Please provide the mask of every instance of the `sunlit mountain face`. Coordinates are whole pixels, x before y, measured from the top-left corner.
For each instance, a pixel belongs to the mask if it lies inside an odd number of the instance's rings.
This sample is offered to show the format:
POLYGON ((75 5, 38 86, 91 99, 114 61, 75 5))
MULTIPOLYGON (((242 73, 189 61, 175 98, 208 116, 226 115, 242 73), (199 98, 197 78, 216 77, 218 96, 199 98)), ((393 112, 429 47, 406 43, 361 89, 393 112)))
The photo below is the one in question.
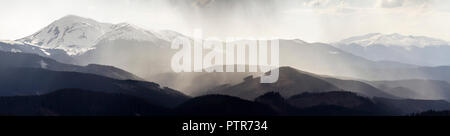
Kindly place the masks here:
MULTIPOLYGON (((228 116, 350 116, 391 116, 445 114, 450 110, 450 41, 448 1, 369 0, 364 1, 316 0, 282 1, 268 0, 212 0, 126 1, 119 0, 114 2, 89 1, 67 3, 55 2, 52 7, 35 9, 40 3, 31 2, 36 5, 10 14, 0 14, 3 19, 0 25, 0 43, 0 115, 23 116, 228 116), (15 19, 26 12, 30 17, 25 20, 15 19), (262 82, 266 77, 275 76, 274 82, 262 82), (66 11, 55 7, 67 7, 66 11)), ((23 1, 19 0, 10 6, 0 9, 0 13, 10 13, 2 11, 23 5, 23 1)))

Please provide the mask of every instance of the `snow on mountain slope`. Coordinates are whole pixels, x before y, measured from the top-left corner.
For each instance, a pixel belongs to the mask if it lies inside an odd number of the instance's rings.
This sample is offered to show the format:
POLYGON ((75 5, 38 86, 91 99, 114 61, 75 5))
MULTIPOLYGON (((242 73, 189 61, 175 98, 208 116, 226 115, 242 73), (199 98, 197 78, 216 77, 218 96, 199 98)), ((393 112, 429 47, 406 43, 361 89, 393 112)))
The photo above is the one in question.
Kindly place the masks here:
POLYGON ((156 31, 144 29, 134 25, 125 23, 115 24, 103 23, 87 18, 71 15, 69 15, 55 21, 46 27, 31 35, 11 42, 22 43, 37 46, 46 49, 60 49, 65 51, 69 55, 79 55, 95 48, 95 45, 100 42, 119 40, 128 40, 156 42, 162 40, 170 42, 178 36, 184 36, 181 34, 173 31, 167 30, 156 31))
POLYGON ((128 40, 147 41, 151 41, 156 42, 154 41, 160 40, 158 35, 154 32, 140 28, 140 27, 131 24, 125 23, 122 23, 111 26, 112 30, 106 33, 100 37, 98 38, 97 42, 109 41, 118 40, 128 40))
POLYGON ((1 43, 15 45, 24 45, 24 43, 22 42, 17 41, 5 40, 0 40, 1 43))
POLYGON ((27 37, 17 40, 23 42, 30 44, 39 46, 43 48, 56 49, 61 49, 66 51, 70 55, 75 55, 86 51, 92 48, 98 38, 107 32, 110 32, 112 24, 102 23, 96 21, 91 19, 75 16, 73 15, 69 15, 55 21, 46 27, 35 33, 27 37))
POLYGON ((357 56, 360 56, 370 60, 377 61, 394 61, 403 63, 407 64, 411 64, 425 66, 435 66, 450 65, 449 58, 450 60, 450 43, 446 41, 422 36, 406 36, 398 34, 391 34, 387 35, 376 33, 370 34, 348 38, 333 44, 340 49, 353 54, 357 56))
POLYGON ((348 38, 334 44, 342 45, 346 45, 355 44, 365 47, 373 45, 397 46, 408 48, 413 47, 419 47, 421 48, 430 46, 434 46, 449 45, 449 42, 433 38, 426 37, 422 36, 407 36, 395 33, 393 34, 370 33, 365 35, 352 37, 348 38))
POLYGON ((0 41, 0 51, 10 52, 17 53, 25 53, 34 54, 45 57, 51 58, 60 62, 63 62, 71 64, 77 64, 77 63, 73 58, 68 55, 67 55, 66 51, 58 49, 52 49, 42 48, 36 45, 27 44, 23 42, 17 41, 0 41))

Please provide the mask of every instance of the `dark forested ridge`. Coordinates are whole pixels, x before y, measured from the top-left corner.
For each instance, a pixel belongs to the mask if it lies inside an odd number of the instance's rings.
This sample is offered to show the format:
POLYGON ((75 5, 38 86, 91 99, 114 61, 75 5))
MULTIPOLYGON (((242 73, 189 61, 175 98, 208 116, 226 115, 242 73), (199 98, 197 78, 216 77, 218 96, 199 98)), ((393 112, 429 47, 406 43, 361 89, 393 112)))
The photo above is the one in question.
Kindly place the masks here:
POLYGON ((178 114, 185 115, 243 115, 250 116, 257 115, 255 116, 268 115, 275 115, 275 113, 269 106, 259 103, 251 101, 241 99, 236 97, 221 95, 205 95, 207 96, 202 96, 194 98, 178 106, 175 110, 178 114))
MULTIPOLYGON (((152 103, 141 97, 137 97, 119 93, 110 93, 90 91, 79 89, 64 89, 41 95, 0 97, 0 115, 23 116, 129 116, 140 116, 161 115, 172 116, 176 115, 189 116, 388 116, 409 115, 430 110, 441 110, 450 109, 450 104, 444 101, 420 100, 399 100, 384 98, 369 98, 360 96, 354 93, 342 91, 337 91, 321 93, 304 93, 287 98, 282 97, 279 93, 274 92, 270 92, 258 97, 253 101, 245 100, 237 97, 222 95, 208 95, 192 98, 173 108, 167 108, 158 104, 152 103)), ((424 112, 426 113, 416 115, 433 115, 437 113, 424 112)))
POLYGON ((419 113, 412 114, 412 116, 450 116, 450 110, 440 111, 428 110, 430 111, 427 111, 419 113))
POLYGON ((86 73, 98 75, 112 78, 122 80, 143 80, 135 75, 124 70, 111 66, 102 65, 94 64, 90 64, 86 66, 81 66, 69 64, 62 63, 52 59, 44 57, 34 54, 20 53, 16 53, 0 51, 0 67, 28 68, 40 68, 55 71, 77 72, 82 73, 86 73))
POLYGON ((168 88, 161 88, 158 84, 150 82, 130 80, 118 80, 97 75, 73 72, 68 72, 52 71, 36 68, 0 68, 0 96, 34 95, 37 94, 45 94, 56 90, 68 88, 77 88, 87 90, 112 93, 119 93, 126 94, 142 98, 152 103, 168 107, 172 107, 188 99, 189 97, 175 90, 168 88))
POLYGON ((160 115, 166 115, 170 114, 169 109, 159 106, 150 104, 144 100, 136 97, 120 94, 113 94, 76 89, 63 89, 44 95, 22 96, 0 97, 0 115, 29 116, 137 116, 160 115))

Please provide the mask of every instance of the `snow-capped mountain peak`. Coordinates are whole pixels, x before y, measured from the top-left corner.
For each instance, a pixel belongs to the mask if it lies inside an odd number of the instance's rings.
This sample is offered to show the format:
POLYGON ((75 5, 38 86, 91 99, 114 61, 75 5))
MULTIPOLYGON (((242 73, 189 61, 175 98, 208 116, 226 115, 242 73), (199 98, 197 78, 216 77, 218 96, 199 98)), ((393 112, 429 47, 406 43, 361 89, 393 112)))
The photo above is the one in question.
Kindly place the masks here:
POLYGON ((68 15, 53 22, 49 25, 35 33, 22 39, 15 40, 16 43, 22 43, 45 49, 55 49, 64 50, 69 55, 79 55, 96 48, 95 46, 100 42, 104 42, 118 40, 127 40, 151 42, 165 41, 169 42, 179 36, 185 36, 176 32, 168 30, 162 30, 158 31, 154 30, 147 30, 135 25, 127 23, 112 24, 99 22, 92 19, 72 15, 68 15))
POLYGON ((349 45, 354 44, 366 47, 373 45, 395 46, 405 47, 406 48, 415 47, 419 47, 421 48, 429 46, 438 46, 449 45, 449 42, 443 40, 422 36, 407 36, 396 33, 390 34, 372 33, 364 35, 352 37, 342 40, 336 43, 336 45, 349 45))
POLYGON ((69 55, 73 55, 81 53, 91 48, 95 43, 98 38, 110 30, 111 24, 101 23, 91 19, 72 15, 69 15, 55 21, 46 27, 35 33, 31 35, 21 39, 17 40, 25 43, 39 46, 43 48, 56 49, 61 49, 66 51, 69 55))

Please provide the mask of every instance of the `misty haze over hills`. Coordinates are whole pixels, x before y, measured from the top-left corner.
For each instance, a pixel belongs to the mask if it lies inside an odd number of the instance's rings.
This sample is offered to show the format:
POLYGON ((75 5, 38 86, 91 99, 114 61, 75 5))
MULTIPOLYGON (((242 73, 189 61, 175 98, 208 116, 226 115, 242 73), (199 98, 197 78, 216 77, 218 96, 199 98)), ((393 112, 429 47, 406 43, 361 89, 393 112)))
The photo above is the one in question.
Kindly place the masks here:
MULTIPOLYGON (((0 98, 14 105, 21 105, 23 100, 32 110, 26 111, 11 108, 11 114, 16 113, 27 115, 72 115, 68 109, 56 108, 46 104, 47 99, 57 99, 72 94, 89 98, 87 103, 101 107, 102 103, 94 99, 104 96, 106 100, 126 100, 132 102, 123 104, 140 105, 135 109, 127 109, 122 113, 111 113, 104 109, 97 108, 98 115, 130 115, 134 112, 151 116, 155 112, 187 114, 209 114, 220 115, 220 113, 239 114, 234 111, 249 108, 254 110, 244 110, 241 114, 252 115, 262 111, 261 115, 327 115, 325 111, 339 115, 405 115, 430 110, 449 110, 450 106, 446 101, 450 101, 450 64, 445 60, 450 60, 450 47, 447 41, 421 36, 405 36, 398 34, 385 35, 376 33, 353 37, 332 44, 320 43, 310 43, 297 39, 280 39, 280 75, 277 83, 261 84, 259 76, 265 72, 217 73, 176 73, 171 70, 171 57, 178 51, 170 48, 171 41, 177 37, 191 38, 177 32, 168 30, 146 30, 132 24, 124 23, 114 24, 98 22, 92 19, 69 15, 55 21, 32 35, 13 41, 0 41, 0 94, 0 98), (221 109, 219 105, 227 104, 231 107, 238 105, 235 109, 221 109), (28 105, 34 101, 42 104, 28 105)), ((77 102, 76 98, 62 101, 62 105, 77 102)), ((6 109, 1 109, 0 113, 8 113, 6 109)), ((75 115, 84 115, 89 113, 81 113, 75 115)), ((77 107, 84 110, 86 107, 77 107)))

